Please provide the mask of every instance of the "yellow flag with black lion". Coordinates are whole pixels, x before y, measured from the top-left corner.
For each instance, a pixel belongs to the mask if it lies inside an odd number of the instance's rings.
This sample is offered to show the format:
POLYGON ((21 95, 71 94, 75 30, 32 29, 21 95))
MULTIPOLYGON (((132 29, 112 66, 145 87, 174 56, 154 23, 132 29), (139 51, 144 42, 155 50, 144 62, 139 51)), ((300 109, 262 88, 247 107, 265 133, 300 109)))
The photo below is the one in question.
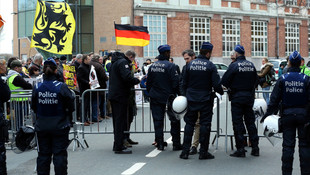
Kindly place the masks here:
POLYGON ((75 20, 72 12, 69 5, 64 2, 47 2, 38 0, 37 4, 32 36, 31 43, 30 47, 34 47, 39 48, 48 52, 59 54, 72 54, 72 42, 75 30, 75 20))

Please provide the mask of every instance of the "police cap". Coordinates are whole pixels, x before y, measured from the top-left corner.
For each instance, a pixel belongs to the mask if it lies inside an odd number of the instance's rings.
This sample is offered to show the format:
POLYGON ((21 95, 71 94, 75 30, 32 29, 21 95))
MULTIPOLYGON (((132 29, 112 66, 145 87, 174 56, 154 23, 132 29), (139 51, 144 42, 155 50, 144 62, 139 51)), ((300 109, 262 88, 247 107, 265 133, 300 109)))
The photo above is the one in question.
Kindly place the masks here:
POLYGON ((234 51, 235 51, 240 54, 244 54, 245 52, 244 47, 241 45, 236 45, 234 49, 234 51))
POLYGON ((170 51, 171 49, 171 47, 170 46, 166 44, 167 45, 160 45, 158 48, 159 53, 162 53, 166 51, 170 51))
POLYGON ((57 66, 57 65, 55 61, 51 56, 50 58, 49 58, 44 62, 44 66, 47 65, 53 65, 57 66))
POLYGON ((212 51, 213 49, 213 45, 209 42, 203 42, 200 48, 200 49, 204 49, 212 51))
POLYGON ((299 52, 295 51, 289 56, 289 59, 291 63, 295 63, 300 62, 302 58, 301 57, 299 52))

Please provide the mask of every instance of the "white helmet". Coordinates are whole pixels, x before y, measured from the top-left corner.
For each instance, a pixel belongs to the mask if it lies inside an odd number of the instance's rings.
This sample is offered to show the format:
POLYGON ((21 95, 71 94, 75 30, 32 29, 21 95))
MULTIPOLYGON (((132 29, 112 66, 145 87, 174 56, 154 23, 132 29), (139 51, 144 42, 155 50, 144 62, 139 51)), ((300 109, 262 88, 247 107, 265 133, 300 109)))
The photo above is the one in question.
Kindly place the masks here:
POLYGON ((173 101, 172 105, 172 109, 173 113, 175 113, 177 119, 179 119, 179 120, 183 118, 187 111, 187 98, 184 96, 180 96, 176 97, 173 101))
POLYGON ((271 137, 275 134, 279 132, 279 118, 281 118, 277 115, 271 115, 267 117, 266 118, 264 121, 263 125, 264 131, 264 135, 267 137, 271 137))
POLYGON ((267 104, 265 100, 263 99, 255 99, 253 107, 254 115, 255 113, 256 118, 263 117, 264 113, 265 114, 267 110, 267 104))

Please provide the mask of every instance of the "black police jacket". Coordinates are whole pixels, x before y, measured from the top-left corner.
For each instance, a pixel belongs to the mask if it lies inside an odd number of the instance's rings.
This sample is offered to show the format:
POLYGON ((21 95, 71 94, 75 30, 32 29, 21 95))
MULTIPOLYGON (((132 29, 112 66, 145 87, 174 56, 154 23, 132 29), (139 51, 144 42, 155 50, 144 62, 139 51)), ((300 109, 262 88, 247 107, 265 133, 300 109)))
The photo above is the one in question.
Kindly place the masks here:
POLYGON ((109 93, 108 98, 111 100, 120 102, 127 101, 129 97, 132 86, 133 86, 139 83, 140 81, 132 75, 130 67, 131 61, 122 53, 118 52, 114 52, 112 55, 112 63, 111 68, 109 74, 109 93))
POLYGON ((0 120, 4 118, 2 118, 3 116, 4 111, 3 107, 3 104, 9 100, 11 95, 11 92, 7 84, 0 78, 0 90, 1 88, 0 93, 0 120))
POLYGON ((34 86, 33 90, 32 95, 31 107, 36 114, 36 118, 35 131, 47 131, 60 130, 70 126, 70 120, 72 116, 72 112, 75 110, 74 103, 74 93, 72 93, 66 84, 61 82, 57 81, 56 75, 51 76, 43 76, 43 83, 38 83, 34 86))
POLYGON ((213 91, 223 94, 223 90, 220 84, 220 78, 216 69, 215 65, 204 56, 200 54, 197 58, 186 65, 186 68, 184 73, 182 72, 183 76, 183 80, 182 87, 184 95, 186 95, 188 101, 197 102, 203 102, 208 101, 214 98, 212 91, 212 87, 215 90, 213 91))
POLYGON ((296 67, 291 67, 293 68, 288 68, 288 73, 284 74, 279 77, 273 90, 270 97, 270 100, 267 111, 265 115, 266 117, 273 114, 279 108, 279 104, 281 104, 281 111, 283 115, 292 114, 299 114, 306 115, 306 111, 309 104, 310 98, 310 78, 306 75, 300 72, 300 68, 296 67))
POLYGON ((228 69, 223 76, 221 82, 222 85, 229 89, 228 93, 229 91, 230 100, 245 102, 244 100, 254 101, 255 91, 256 86, 257 88, 258 78, 256 70, 256 69, 253 63, 249 61, 248 62, 244 56, 240 56, 238 57, 237 57, 235 62, 231 63, 228 68, 228 69))
POLYGON ((152 64, 148 70, 148 75, 146 84, 149 95, 155 103, 166 104, 168 99, 169 95, 178 93, 179 83, 179 76, 177 72, 175 64, 169 62, 167 58, 166 59, 163 55, 159 55, 158 57, 158 61, 152 64))

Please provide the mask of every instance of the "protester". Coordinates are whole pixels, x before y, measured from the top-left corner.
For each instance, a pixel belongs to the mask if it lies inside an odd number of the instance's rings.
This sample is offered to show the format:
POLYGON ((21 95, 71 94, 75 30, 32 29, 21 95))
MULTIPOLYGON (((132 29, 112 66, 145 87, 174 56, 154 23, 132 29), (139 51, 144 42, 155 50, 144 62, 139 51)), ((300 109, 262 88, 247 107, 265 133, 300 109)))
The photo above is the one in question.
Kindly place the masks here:
POLYGON ((117 154, 131 154, 132 152, 129 148, 124 147, 123 143, 124 139, 125 121, 127 118, 128 100, 131 89, 132 86, 138 84, 140 80, 132 76, 130 68, 130 63, 133 61, 128 58, 122 53, 118 52, 114 52, 112 56, 112 64, 110 72, 109 85, 109 95, 108 97, 111 102, 113 116, 113 120, 114 140, 113 151, 117 154))
MULTIPOLYGON (((260 85, 264 91, 269 91, 272 84, 272 76, 271 72, 273 68, 273 64, 269 62, 267 58, 263 58, 262 60, 262 64, 260 73, 258 73, 259 81, 260 85)), ((268 105, 269 103, 269 92, 263 92, 263 97, 265 100, 268 105)))
POLYGON ((69 132, 72 113, 74 110, 74 96, 66 84, 58 81, 56 77, 57 71, 57 65, 53 58, 50 58, 44 62, 43 73, 43 83, 37 83, 33 90, 31 107, 36 114, 35 130, 37 134, 38 144, 37 171, 38 174, 50 174, 50 165, 52 157, 54 166, 55 174, 68 174, 67 172, 68 156, 67 149, 69 142, 69 132))

